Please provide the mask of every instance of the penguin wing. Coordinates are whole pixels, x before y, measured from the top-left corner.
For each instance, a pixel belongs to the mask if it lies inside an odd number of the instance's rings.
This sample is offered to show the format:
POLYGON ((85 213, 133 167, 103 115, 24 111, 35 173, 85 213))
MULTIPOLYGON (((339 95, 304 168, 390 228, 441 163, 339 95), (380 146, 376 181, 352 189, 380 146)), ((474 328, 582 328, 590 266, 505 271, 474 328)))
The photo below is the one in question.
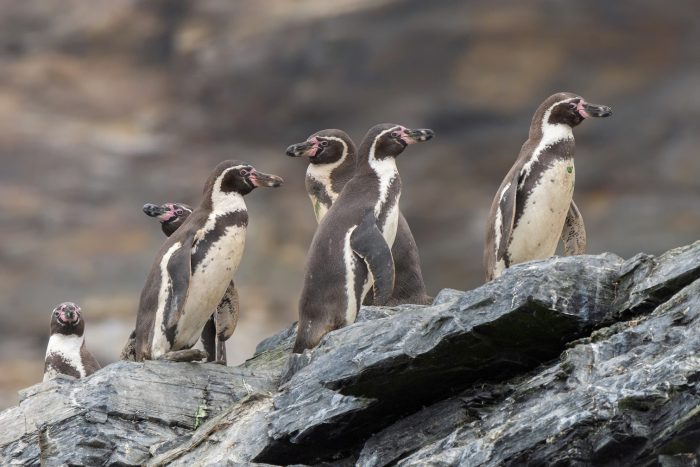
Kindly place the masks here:
POLYGON ((237 290, 233 281, 231 281, 224 296, 217 307, 215 315, 216 329, 217 336, 223 340, 227 340, 233 333, 237 325, 239 314, 239 298, 237 290))
POLYGON ((191 274, 191 260, 192 248, 197 239, 192 235, 187 237, 183 240, 181 245, 170 257, 166 267, 170 280, 170 286, 163 313, 164 321, 167 335, 174 332, 185 305, 189 289, 191 274))
POLYGON ((486 278, 488 282, 496 277, 502 270, 509 266, 506 255, 509 242, 511 237, 515 215, 517 194, 520 180, 521 164, 515 164, 502 183, 493 201, 490 214, 491 222, 488 229, 484 254, 484 263, 486 271, 486 278))
POLYGON ((564 247, 564 254, 568 256, 585 254, 587 242, 585 226, 581 213, 572 199, 565 221, 561 237, 564 247))
POLYGON ((376 218, 372 209, 368 209, 365 213, 361 222, 354 230, 350 237, 350 244, 353 251, 364 260, 374 279, 373 288, 374 299, 373 304, 379 306, 385 304, 390 298, 394 289, 395 273, 394 262, 390 248, 376 223, 376 218))

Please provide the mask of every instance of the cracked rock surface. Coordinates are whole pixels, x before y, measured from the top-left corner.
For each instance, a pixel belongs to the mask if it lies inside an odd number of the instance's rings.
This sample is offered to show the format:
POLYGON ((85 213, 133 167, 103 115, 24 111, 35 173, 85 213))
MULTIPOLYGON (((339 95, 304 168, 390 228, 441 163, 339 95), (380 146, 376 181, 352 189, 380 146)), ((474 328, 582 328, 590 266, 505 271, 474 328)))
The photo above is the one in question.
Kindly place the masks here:
POLYGON ((626 261, 612 254, 549 259, 515 266, 498 279, 472 291, 442 290, 431 306, 365 307, 355 324, 328 334, 314 351, 290 357, 294 326, 260 343, 255 356, 240 367, 226 368, 215 365, 153 362, 112 364, 85 380, 59 379, 24 390, 19 405, 0 414, 0 463, 93 464, 162 465, 317 464, 377 466, 408 465, 696 465, 700 450, 700 241, 656 257, 640 254, 626 261))

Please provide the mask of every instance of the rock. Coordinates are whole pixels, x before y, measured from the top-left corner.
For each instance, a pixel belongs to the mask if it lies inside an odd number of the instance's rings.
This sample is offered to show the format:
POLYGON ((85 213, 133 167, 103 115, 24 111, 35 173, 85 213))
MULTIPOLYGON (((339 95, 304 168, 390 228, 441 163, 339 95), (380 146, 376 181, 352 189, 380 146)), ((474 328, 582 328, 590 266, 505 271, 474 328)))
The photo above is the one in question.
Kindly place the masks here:
POLYGON ((260 343, 256 355, 237 369, 204 364, 122 363, 111 365, 83 380, 60 379, 34 386, 23 393, 20 405, 0 414, 0 462, 109 463, 163 465, 319 464, 376 466, 393 465, 613 465, 691 465, 700 445, 700 318, 700 242, 655 257, 640 254, 626 261, 612 254, 549 259, 515 266, 498 279, 469 292, 444 289, 431 306, 363 307, 356 323, 327 335, 316 349, 290 358, 295 325, 260 343))
POLYGON ((112 463, 140 465, 151 457, 152 447, 191 432, 229 405, 254 393, 275 391, 276 382, 273 374, 212 364, 194 364, 150 361, 144 363, 120 362, 107 366, 90 377, 80 380, 64 376, 29 388, 20 393, 20 405, 0 413, 0 423, 3 427, 0 437, 0 463, 6 465, 11 461, 26 464, 59 465, 65 463, 89 465, 112 463))
MULTIPOLYGON (((483 417, 463 423, 436 441, 398 463, 403 466, 436 465, 650 465, 669 463, 669 456, 700 456, 700 375, 700 280, 696 280, 650 314, 633 323, 619 323, 595 333, 564 353, 560 362, 539 372, 519 385, 510 396, 498 403, 483 417)), ((375 462, 367 455, 359 459, 362 465, 387 465, 375 462)), ((423 421, 421 428, 431 425, 429 419, 423 421)), ((440 411, 433 410, 431 416, 440 416, 440 411)))

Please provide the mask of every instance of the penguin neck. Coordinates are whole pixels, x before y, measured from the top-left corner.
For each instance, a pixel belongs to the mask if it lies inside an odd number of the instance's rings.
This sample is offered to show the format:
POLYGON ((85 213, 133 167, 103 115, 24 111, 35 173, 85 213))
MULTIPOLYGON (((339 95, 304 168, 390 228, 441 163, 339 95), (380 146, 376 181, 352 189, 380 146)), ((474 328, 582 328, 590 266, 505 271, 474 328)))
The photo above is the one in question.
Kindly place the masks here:
POLYGON ((553 109, 559 103, 556 103, 547 109, 544 113, 541 119, 537 119, 532 123, 529 134, 530 141, 539 141, 537 147, 541 149, 561 141, 574 139, 572 127, 566 124, 560 123, 548 123, 553 109))
POLYGON ((342 155, 337 161, 326 164, 310 164, 307 168, 306 177, 321 184, 324 188, 329 198, 334 202, 347 182, 354 174, 356 162, 354 149, 345 150, 342 155))
POLYGON ((237 211, 243 211, 247 210, 243 195, 235 191, 229 192, 222 192, 221 187, 222 179, 217 181, 212 190, 210 198, 211 206, 211 212, 215 214, 216 216, 237 211))
MULTIPOLYGON (((382 213, 390 205, 389 189, 392 184, 395 183, 399 176, 395 158, 390 156, 380 159, 375 158, 373 152, 370 152, 369 157, 357 165, 356 173, 362 175, 374 177, 378 179, 378 195, 374 210, 378 220, 382 213)), ((400 190, 400 178, 398 181, 400 190)), ((401 195, 399 190, 398 196, 401 195)))
POLYGON ((395 158, 390 156, 386 156, 382 158, 377 158, 373 147, 367 157, 358 160, 356 168, 356 174, 363 175, 369 175, 377 177, 381 181, 389 182, 398 175, 398 171, 395 158))

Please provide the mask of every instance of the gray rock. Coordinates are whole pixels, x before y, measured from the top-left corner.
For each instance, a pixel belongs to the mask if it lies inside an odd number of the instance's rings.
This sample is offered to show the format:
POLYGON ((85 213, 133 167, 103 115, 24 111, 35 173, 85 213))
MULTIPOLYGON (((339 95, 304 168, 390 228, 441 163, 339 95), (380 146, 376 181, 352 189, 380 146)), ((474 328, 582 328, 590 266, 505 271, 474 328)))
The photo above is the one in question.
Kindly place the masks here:
POLYGON ((146 363, 120 362, 107 366, 90 377, 80 380, 64 376, 29 388, 20 393, 20 405, 0 413, 0 464, 5 465, 12 462, 28 464, 59 465, 64 463, 90 465, 109 463, 140 465, 152 456, 152 448, 166 441, 189 433, 226 407, 250 394, 275 390, 274 374, 212 364, 172 363, 151 361, 146 363))
POLYGON ((432 306, 364 307, 355 324, 328 334, 315 350, 289 358, 296 327, 292 326, 260 344, 255 356, 237 369, 212 365, 151 362, 113 364, 84 380, 57 379, 25 390, 20 405, 0 414, 0 462, 62 464, 237 465, 266 464, 400 465, 613 465, 630 462, 636 465, 691 465, 700 443, 700 361, 696 355, 700 347, 700 246, 700 242, 654 257, 641 254, 627 261, 610 254, 549 259, 511 267, 501 278, 469 292, 442 290, 432 306))
MULTIPOLYGON (((403 466, 434 465, 674 465, 668 457, 679 456, 676 461, 700 456, 700 319, 700 280, 696 280, 650 314, 633 323, 621 323, 602 329, 565 352, 560 362, 536 374, 519 385, 513 393, 482 418, 466 423, 398 463, 403 466)), ((365 456, 368 462, 361 465, 385 465, 365 456)))

